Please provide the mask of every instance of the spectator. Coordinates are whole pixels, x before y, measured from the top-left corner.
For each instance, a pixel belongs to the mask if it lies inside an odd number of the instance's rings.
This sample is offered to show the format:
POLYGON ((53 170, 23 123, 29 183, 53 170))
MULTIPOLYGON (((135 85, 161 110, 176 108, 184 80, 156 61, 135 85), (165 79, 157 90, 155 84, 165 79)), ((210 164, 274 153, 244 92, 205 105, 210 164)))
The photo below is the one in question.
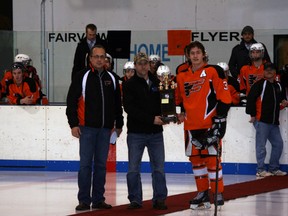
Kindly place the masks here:
POLYGON ((75 74, 81 70, 89 66, 89 62, 90 60, 89 55, 91 48, 97 44, 101 44, 106 50, 107 46, 107 42, 101 39, 97 33, 97 29, 96 25, 92 24, 88 24, 85 29, 86 37, 80 41, 77 46, 74 57, 72 73, 72 80, 75 76, 75 74))
POLYGON ((256 131, 256 138, 255 136, 256 146, 257 172, 256 175, 258 177, 264 177, 276 175, 277 176, 282 176, 288 174, 279 169, 279 161, 282 153, 283 147, 283 142, 279 128, 279 120, 280 104, 285 108, 288 104, 285 94, 279 82, 275 81, 276 73, 276 68, 274 64, 270 63, 266 63, 264 66, 264 77, 258 81, 252 86, 247 99, 246 113, 251 116, 249 123, 253 123, 256 131), (266 147, 267 139, 271 143, 272 147, 269 164, 269 171, 267 172, 265 167, 266 147))
POLYGON ((75 207, 78 211, 89 210, 92 201, 92 209, 109 209, 113 207, 106 203, 104 195, 105 191, 106 171, 106 163, 108 155, 111 131, 115 126, 118 137, 121 134, 123 123, 121 100, 119 84, 111 73, 104 69, 104 64, 106 53, 105 48, 100 45, 96 45, 91 49, 89 57, 91 68, 82 70, 77 73, 70 86, 67 97, 67 106, 66 113, 73 137, 79 138, 80 148, 80 169, 78 173, 78 185, 79 189, 78 194, 79 205, 75 207), (92 182, 92 196, 91 193, 91 180, 92 182), (93 167, 93 176, 92 174, 93 167))
POLYGON ((157 70, 160 65, 163 65, 161 61, 160 56, 155 54, 153 54, 149 56, 149 63, 150 71, 153 75, 157 76, 156 75, 157 70))
POLYGON ((220 206, 224 205, 223 193, 224 187, 222 172, 221 161, 220 157, 221 153, 221 143, 219 139, 223 138, 226 130, 226 118, 231 102, 231 97, 227 86, 227 82, 222 68, 218 66, 212 66, 207 64, 207 55, 204 47, 202 43, 196 41, 188 44, 187 51, 192 64, 186 72, 179 73, 176 78, 177 82, 176 95, 176 105, 183 105, 182 113, 178 115, 179 122, 184 122, 185 138, 186 154, 191 162, 198 192, 197 196, 190 201, 190 208, 194 210, 201 208, 210 208, 209 186, 216 200, 215 205, 220 206), (218 191, 216 192, 215 181, 218 181, 218 191), (218 180, 215 177, 218 171, 218 180), (219 169, 215 169, 218 165, 219 169))
POLYGON ((235 106, 239 105, 240 101, 240 87, 238 82, 235 78, 231 76, 228 64, 225 62, 220 62, 216 64, 219 65, 224 70, 225 76, 228 82, 229 91, 231 96, 232 102, 231 106, 232 105, 235 106))
POLYGON ((32 79, 28 77, 24 76, 25 67, 22 63, 16 62, 12 64, 11 69, 13 78, 8 80, 6 84, 7 84, 7 90, 8 88, 7 95, 8 103, 10 104, 25 105, 29 105, 36 104, 36 103, 39 98, 39 87, 36 82, 32 79))
MULTIPOLYGON (((237 79, 239 74, 240 74, 240 70, 242 66, 247 65, 250 63, 249 52, 251 45, 258 42, 254 39, 254 29, 250 26, 245 26, 242 31, 241 34, 242 38, 240 44, 236 45, 232 50, 231 56, 229 62, 229 66, 231 74, 235 79, 237 79)), ((265 48, 264 53, 263 59, 268 62, 270 62, 271 61, 265 45, 262 42, 263 47, 265 48)))
POLYGON ((140 52, 135 56, 134 61, 136 71, 135 75, 123 84, 123 103, 124 109, 127 113, 127 124, 128 164, 127 182, 128 190, 128 198, 130 202, 128 209, 137 209, 142 207, 142 202, 143 198, 142 193, 142 187, 140 171, 142 157, 145 147, 147 147, 150 160, 150 164, 152 172, 153 202, 153 208, 160 210, 167 209, 165 202, 167 195, 166 177, 164 171, 164 165, 165 157, 162 125, 164 124, 160 117, 161 113, 161 107, 160 94, 158 89, 159 81, 156 76, 149 73, 149 60, 146 54, 140 52))

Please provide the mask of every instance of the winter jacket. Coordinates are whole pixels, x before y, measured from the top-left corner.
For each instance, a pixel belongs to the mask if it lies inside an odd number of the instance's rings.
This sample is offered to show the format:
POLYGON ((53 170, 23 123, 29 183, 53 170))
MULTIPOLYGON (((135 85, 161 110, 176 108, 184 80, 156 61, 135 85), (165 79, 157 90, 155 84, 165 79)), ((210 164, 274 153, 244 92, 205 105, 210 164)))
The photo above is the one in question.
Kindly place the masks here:
POLYGON ((272 83, 267 80, 263 78, 252 85, 252 86, 247 98, 246 113, 252 117, 256 117, 257 120, 265 123, 279 125, 279 120, 280 104, 282 100, 286 98, 285 94, 281 87, 280 83, 275 81, 272 83))
POLYGON ((149 79, 150 83, 148 85, 145 79, 140 77, 135 73, 135 75, 125 82, 123 82, 123 102, 124 110, 128 113, 127 120, 127 127, 128 133, 156 133, 163 131, 162 125, 154 125, 154 118, 161 115, 161 105, 159 89, 159 81, 156 76, 149 73, 149 79))
POLYGON ((114 128, 114 123, 116 124, 116 128, 122 128, 123 124, 122 108, 121 103, 121 98, 119 84, 116 78, 109 72, 105 70, 101 72, 96 71, 90 68, 88 68, 78 72, 75 78, 72 82, 69 89, 67 97, 67 105, 66 114, 68 118, 68 122, 71 128, 79 125, 97 128, 114 128))

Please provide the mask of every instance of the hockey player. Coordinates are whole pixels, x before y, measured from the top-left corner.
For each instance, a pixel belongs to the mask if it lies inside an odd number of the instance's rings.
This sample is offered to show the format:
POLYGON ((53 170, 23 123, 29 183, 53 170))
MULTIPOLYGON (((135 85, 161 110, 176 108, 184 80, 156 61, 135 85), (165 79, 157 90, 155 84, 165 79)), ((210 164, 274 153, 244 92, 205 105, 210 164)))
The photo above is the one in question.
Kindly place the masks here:
POLYGON ((157 76, 156 75, 157 70, 160 65, 163 65, 161 61, 160 56, 155 54, 153 54, 149 56, 149 61, 150 71, 153 75, 157 76))
POLYGON ((239 105, 240 101, 240 89, 239 84, 235 78, 231 76, 228 64, 225 62, 220 62, 216 64, 219 65, 224 70, 225 76, 228 82, 229 91, 231 96, 232 102, 231 106, 232 105, 235 105, 233 106, 239 105))
POLYGON ((264 46, 260 43, 256 43, 250 46, 249 55, 251 60, 251 64, 247 65, 245 65, 241 68, 239 77, 240 83, 240 90, 241 92, 246 94, 246 96, 247 96, 249 92, 252 85, 253 84, 258 80, 262 78, 263 78, 264 65, 265 61, 263 60, 264 54, 264 46))
POLYGON ((133 61, 129 61, 125 63, 123 69, 123 74, 124 76, 120 79, 123 81, 125 81, 131 78, 135 73, 135 68, 134 63, 133 61))
MULTIPOLYGON (((31 59, 28 55, 24 54, 17 54, 14 59, 14 62, 22 63, 25 68, 23 70, 23 75, 27 77, 28 75, 27 66, 30 65, 31 59)), ((4 74, 4 75, 1 81, 2 89, 1 89, 3 96, 6 96, 8 90, 7 88, 7 84, 8 80, 14 79, 13 78, 12 72, 11 70, 7 70, 4 74)))
POLYGON ((221 159, 217 157, 217 151, 221 151, 220 139, 224 136, 226 129, 226 118, 231 102, 231 98, 228 87, 227 81, 222 68, 216 65, 212 66, 207 64, 207 56, 203 44, 197 41, 188 44, 187 51, 192 64, 187 72, 179 73, 176 78, 177 82, 176 95, 176 105, 182 105, 182 112, 178 116, 179 122, 184 122, 186 154, 192 163, 192 167, 194 174, 198 192, 197 196, 190 201, 190 209, 210 208, 210 200, 208 191, 210 187, 213 194, 217 201, 216 205, 220 206, 224 205, 223 193, 224 189, 221 163, 221 159), (217 183, 218 192, 216 195, 216 181, 217 183))

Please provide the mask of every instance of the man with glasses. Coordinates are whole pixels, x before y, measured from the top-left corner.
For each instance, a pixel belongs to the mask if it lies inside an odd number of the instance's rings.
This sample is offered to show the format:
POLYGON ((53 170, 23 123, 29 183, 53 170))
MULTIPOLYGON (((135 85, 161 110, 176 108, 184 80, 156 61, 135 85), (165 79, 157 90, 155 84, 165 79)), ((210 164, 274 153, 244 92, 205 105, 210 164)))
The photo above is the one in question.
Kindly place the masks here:
POLYGON ((67 106, 66 113, 73 137, 79 138, 80 148, 80 168, 78 174, 78 185, 79 189, 78 194, 79 205, 76 206, 76 211, 89 210, 92 202, 92 209, 109 209, 113 207, 106 203, 104 195, 105 191, 106 173, 106 165, 109 149, 111 131, 114 127, 118 137, 122 133, 123 119, 121 101, 121 96, 119 84, 113 75, 104 68, 106 52, 104 47, 100 45, 95 45, 90 52, 90 68, 84 69, 77 73, 71 83, 67 97, 67 106), (92 184, 92 195, 91 192, 91 182, 92 184))

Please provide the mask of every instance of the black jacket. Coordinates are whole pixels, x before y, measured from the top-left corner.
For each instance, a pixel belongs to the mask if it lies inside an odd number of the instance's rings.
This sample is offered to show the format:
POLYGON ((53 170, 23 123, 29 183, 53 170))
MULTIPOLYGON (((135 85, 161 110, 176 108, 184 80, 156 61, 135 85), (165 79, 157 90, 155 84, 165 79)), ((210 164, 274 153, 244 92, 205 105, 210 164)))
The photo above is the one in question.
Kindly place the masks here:
POLYGON ((75 78, 71 83, 67 97, 67 104, 66 113, 70 127, 72 128, 76 126, 80 125, 97 128, 113 128, 116 120, 116 128, 122 128, 123 124, 123 119, 121 101, 121 96, 119 84, 116 78, 110 73, 104 70, 100 73, 97 71, 92 70, 89 68, 78 72, 75 78))
POLYGON ((274 124, 279 125, 279 120, 280 104, 282 100, 286 98, 285 94, 281 87, 280 83, 275 81, 272 83, 265 79, 261 79, 252 85, 252 86, 247 98, 246 113, 254 117, 259 121, 270 124, 274 124))
POLYGON ((159 85, 159 81, 156 76, 154 76, 149 72, 149 79, 151 83, 149 87, 145 79, 141 78, 136 74, 131 78, 125 82, 123 82, 123 102, 124 110, 128 113, 127 120, 127 127, 128 133, 155 133, 162 132, 163 130, 162 126, 153 124, 155 116, 161 116, 161 106, 160 95, 158 87, 159 85))
MULTIPOLYGON (((75 53, 74 58, 72 72, 72 73, 71 77, 73 81, 73 77, 74 78, 76 73, 85 68, 89 66, 89 56, 90 50, 87 41, 87 37, 84 37, 78 44, 75 53)), ((95 46, 97 44, 103 45, 106 50, 107 48, 107 42, 103 40, 102 40, 97 34, 95 46)))
MULTIPOLYGON (((242 41, 232 49, 232 51, 230 59, 228 65, 229 63, 229 68, 232 76, 237 79, 238 75, 240 74, 240 70, 242 66, 246 65, 251 64, 251 61, 249 55, 249 50, 246 48, 244 40, 242 38, 242 41)), ((268 61, 266 62, 271 62, 269 55, 266 48, 264 44, 262 42, 262 46, 263 44, 265 50, 264 52, 264 56, 263 60, 268 61)), ((252 41, 253 45, 255 43, 257 43, 257 41, 253 39, 252 41)))

